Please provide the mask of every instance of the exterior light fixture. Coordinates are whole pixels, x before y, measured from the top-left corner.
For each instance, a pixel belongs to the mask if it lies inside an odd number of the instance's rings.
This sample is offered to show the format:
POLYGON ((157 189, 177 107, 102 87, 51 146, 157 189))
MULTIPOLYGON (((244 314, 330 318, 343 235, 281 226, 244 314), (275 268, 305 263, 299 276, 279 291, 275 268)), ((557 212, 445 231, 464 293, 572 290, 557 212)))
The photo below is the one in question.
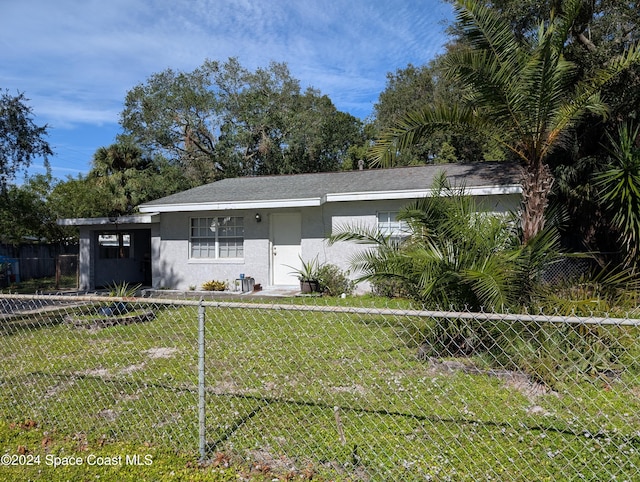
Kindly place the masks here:
POLYGON ((256 222, 260 223, 262 219, 261 214, 256 212, 255 217, 256 222))

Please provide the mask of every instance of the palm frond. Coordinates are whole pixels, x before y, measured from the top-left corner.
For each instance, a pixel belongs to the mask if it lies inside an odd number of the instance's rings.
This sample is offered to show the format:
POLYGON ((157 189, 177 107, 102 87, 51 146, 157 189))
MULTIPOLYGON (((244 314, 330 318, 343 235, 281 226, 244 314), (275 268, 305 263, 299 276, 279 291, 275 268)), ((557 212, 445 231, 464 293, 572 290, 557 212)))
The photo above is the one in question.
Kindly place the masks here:
POLYGON ((624 54, 613 59, 603 68, 598 70, 588 79, 579 82, 571 94, 566 96, 549 123, 553 128, 549 135, 549 139, 543 153, 547 153, 552 149, 555 138, 572 125, 586 112, 591 112, 606 117, 608 110, 606 105, 602 100, 599 93, 603 86, 626 69, 640 62, 640 45, 633 45, 624 54))
POLYGON ((485 307, 501 309, 506 306, 509 306, 518 295, 517 285, 514 281, 514 272, 507 260, 496 256, 485 258, 482 262, 471 268, 466 270, 462 273, 463 279, 468 283, 478 299, 485 307))
POLYGON ((611 161, 605 170, 595 176, 595 184, 598 190, 600 201, 612 216, 611 221, 613 225, 619 232, 620 238, 627 252, 625 257, 627 266, 637 263, 637 257, 640 250, 640 148, 636 147, 635 142, 640 134, 640 127, 629 126, 624 124, 619 127, 617 140, 608 134, 610 146, 608 149, 611 157, 611 161))
POLYGON ((332 234, 328 238, 329 245, 342 241, 348 241, 355 242, 359 244, 367 244, 381 246, 390 246, 390 236, 386 235, 375 227, 363 224, 344 224, 340 225, 337 225, 332 234))
POLYGON ((517 63, 519 45, 509 24, 493 10, 484 3, 473 0, 458 0, 454 5, 457 20, 462 29, 464 37, 470 44, 473 49, 488 51, 499 65, 511 68, 517 63))
POLYGON ((515 270, 516 269, 518 285, 523 292, 530 292, 533 286, 538 282, 541 275, 551 264, 558 261, 563 256, 560 243, 560 237, 559 230, 552 226, 544 229, 526 243, 515 249, 513 255, 516 262, 515 270))
POLYGON ((485 114, 493 119, 496 124, 505 123, 518 126, 519 120, 511 106, 514 99, 514 79, 518 79, 523 60, 521 48, 509 25, 491 9, 481 2, 470 1, 458 1, 455 5, 458 22, 462 29, 464 38, 469 42, 470 48, 448 54, 444 60, 446 75, 456 79, 463 84, 471 87, 471 105, 481 105, 485 114))
POLYGON ((369 150, 368 157, 372 167, 389 167, 394 165, 394 161, 398 156, 400 151, 414 144, 419 140, 443 128, 455 128, 462 127, 469 128, 478 132, 492 133, 490 127, 494 125, 468 106, 458 105, 448 105, 436 104, 408 114, 390 128, 384 131, 369 150))

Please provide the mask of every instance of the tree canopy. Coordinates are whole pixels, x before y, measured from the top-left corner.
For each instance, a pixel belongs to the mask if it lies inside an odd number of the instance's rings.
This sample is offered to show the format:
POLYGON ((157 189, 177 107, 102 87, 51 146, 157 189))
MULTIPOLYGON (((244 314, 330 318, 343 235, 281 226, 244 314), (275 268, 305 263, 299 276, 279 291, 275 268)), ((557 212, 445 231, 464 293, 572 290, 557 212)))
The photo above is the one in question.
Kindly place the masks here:
MULTIPOLYGON (((568 33, 563 50, 563 56, 574 64, 576 77, 587 76, 607 65, 611 59, 621 54, 631 45, 640 41, 640 12, 634 0, 583 0, 579 5, 579 11, 568 33)), ((465 96, 467 87, 446 74, 446 61, 449 56, 470 46, 461 23, 453 22, 448 29, 452 37, 444 52, 427 65, 421 66, 410 65, 388 74, 386 88, 380 95, 374 111, 374 123, 379 132, 389 128, 401 117, 429 105, 454 103, 465 96)), ((617 132, 618 121, 637 118, 640 110, 640 65, 635 64, 602 86, 601 94, 608 107, 608 119, 587 116, 580 120, 573 132, 574 141, 568 152, 553 156, 550 161, 554 168, 561 164, 570 168, 581 157, 592 155, 606 156, 607 131, 617 132)), ((461 161, 498 160, 505 156, 500 148, 483 137, 479 138, 467 129, 460 132, 453 132, 451 126, 422 139, 415 145, 398 153, 396 164, 412 162, 429 162, 437 157, 439 146, 446 142, 454 148, 456 158, 461 161)), ((516 39, 522 43, 531 43, 539 35, 539 26, 548 24, 552 9, 556 16, 563 13, 563 2, 558 0, 477 0, 476 4, 485 6, 506 23, 516 39)), ((454 5, 455 0, 445 0, 454 5)))
POLYGON ((27 241, 35 241, 64 242, 70 234, 69 230, 57 225, 56 221, 58 217, 57 206, 69 206, 69 198, 58 204, 50 198, 53 181, 50 174, 28 177, 23 184, 18 186, 13 184, 8 185, 3 195, 3 201, 0 205, 0 242, 12 245, 18 245, 27 241))
MULTIPOLYGON (((454 103, 459 99, 463 89, 455 80, 445 76, 443 65, 444 56, 439 56, 427 65, 417 67, 410 64, 405 68, 399 68, 393 73, 387 73, 387 85, 374 106, 374 126, 378 133, 392 127, 404 117, 429 105, 454 103)), ((496 143, 467 129, 458 129, 455 125, 437 130, 419 140, 414 144, 396 152, 393 165, 458 162, 475 162, 481 160, 504 160, 504 152, 496 143)))
POLYGON ((351 144, 362 139, 362 124, 355 117, 337 110, 329 98, 310 88, 302 92, 298 81, 292 77, 286 64, 273 62, 266 68, 258 68, 254 73, 241 66, 237 59, 231 58, 224 63, 208 60, 192 72, 177 72, 170 69, 153 75, 146 82, 135 87, 127 94, 121 120, 125 133, 141 146, 162 154, 170 161, 179 165, 194 185, 212 181, 220 178, 247 175, 329 171, 339 169, 351 144))
MULTIPOLYGON (((578 11, 570 27, 564 49, 564 56, 576 65, 579 72, 584 75, 601 68, 640 40, 640 11, 636 0, 582 0, 577 2, 578 11)), ((556 0, 483 0, 478 2, 489 7, 509 24, 516 37, 524 41, 530 41, 538 35, 539 25, 547 23, 553 11, 556 15, 563 15, 568 9, 566 1, 556 0)), ((611 119, 618 121, 629 115, 636 116, 640 105, 640 65, 634 65, 603 86, 602 93, 610 109, 611 119)), ((460 36, 460 29, 454 25, 451 32, 460 36)), ((458 36, 455 42, 459 42, 462 37, 458 36)))
POLYGON ((566 145, 578 123, 589 113, 601 116, 607 114, 607 106, 601 95, 601 89, 619 73, 640 60, 640 52, 634 45, 627 48, 622 55, 611 58, 604 67, 593 69, 586 74, 565 56, 566 47, 582 12, 582 0, 567 0, 561 3, 561 8, 551 10, 550 17, 538 26, 536 34, 529 37, 518 37, 509 23, 491 8, 471 0, 459 0, 454 3, 463 47, 449 52, 444 59, 445 73, 465 87, 458 102, 451 104, 434 103, 406 116, 380 138, 372 153, 373 163, 384 165, 392 164, 398 149, 413 145, 434 132, 448 127, 473 129, 503 146, 524 167, 522 229, 525 242, 535 237, 544 227, 544 216, 554 178, 548 160, 553 153, 566 145))
MULTIPOLYGON (((208 60, 189 73, 170 69, 154 74, 128 92, 120 121, 124 132, 113 145, 97 149, 89 175, 49 184, 49 194, 35 198, 32 182, 12 191, 12 206, 35 206, 27 198, 55 202, 58 217, 81 217, 131 213, 139 203, 224 177, 325 171, 355 168, 379 133, 388 129, 375 160, 387 165, 488 160, 520 157, 525 167, 543 166, 524 194, 538 205, 524 214, 540 227, 549 198, 557 197, 569 209, 568 230, 586 238, 616 239, 608 234, 615 226, 611 196, 597 191, 613 186, 600 176, 616 168, 610 149, 622 121, 637 118, 640 107, 640 66, 628 62, 640 37, 640 11, 632 0, 450 0, 458 7, 478 14, 472 19, 459 16, 450 30, 454 36, 445 53, 424 66, 409 65, 387 74, 387 85, 374 107, 374 119, 366 125, 347 113, 338 111, 329 98, 313 88, 303 89, 284 63, 271 62, 267 67, 249 70, 233 57, 223 62, 208 60)), ((0 105, 0 183, 6 196, 7 183, 37 158, 52 155, 46 139, 48 127, 36 125, 24 94, 3 93, 0 105)))
POLYGON ((28 168, 34 159, 41 157, 47 162, 47 156, 54 154, 45 138, 47 134, 47 126, 39 126, 34 123, 32 109, 27 105, 28 100, 22 92, 14 96, 5 91, 0 94, 0 189, 4 191, 8 181, 13 180, 19 170, 28 168))

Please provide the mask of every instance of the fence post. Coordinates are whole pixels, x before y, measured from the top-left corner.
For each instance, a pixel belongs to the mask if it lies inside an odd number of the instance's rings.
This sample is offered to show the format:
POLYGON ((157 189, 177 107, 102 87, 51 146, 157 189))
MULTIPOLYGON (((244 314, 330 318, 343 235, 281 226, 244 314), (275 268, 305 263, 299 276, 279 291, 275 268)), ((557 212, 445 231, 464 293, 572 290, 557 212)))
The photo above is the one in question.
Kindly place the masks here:
POLYGON ((198 373, 199 377, 198 382, 198 388, 199 398, 198 402, 199 416, 199 447, 200 461, 204 462, 206 455, 206 422, 205 371, 205 308, 201 299, 198 309, 198 373))

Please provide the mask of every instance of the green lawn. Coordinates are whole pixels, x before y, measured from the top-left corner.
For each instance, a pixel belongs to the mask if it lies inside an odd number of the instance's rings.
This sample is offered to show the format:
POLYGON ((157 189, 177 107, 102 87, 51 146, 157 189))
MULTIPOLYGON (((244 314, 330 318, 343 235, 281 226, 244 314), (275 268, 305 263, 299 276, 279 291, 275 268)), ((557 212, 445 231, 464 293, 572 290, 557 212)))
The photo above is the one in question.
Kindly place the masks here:
MULTIPOLYGON (((206 329, 207 439, 210 461, 218 461, 205 467, 198 466, 197 306, 160 308, 154 321, 92 330, 74 328, 61 322, 60 314, 44 312, 37 318, 0 323, 0 454, 31 454, 78 455, 101 454, 113 457, 134 453, 152 456, 152 465, 53 467, 0 467, 0 479, 65 480, 69 479, 132 480, 237 480, 237 476, 269 480, 291 476, 321 480, 622 480, 640 477, 638 376, 630 369, 613 381, 596 377, 564 384, 552 391, 517 378, 457 369, 440 369, 417 358, 416 333, 423 332, 429 321, 415 317, 383 317, 379 315, 207 307, 206 329)), ((457 366, 475 361, 461 358, 457 366)))
POLYGON ((8 291, 6 292, 29 294, 39 292, 53 292, 77 289, 78 280, 76 275, 69 276, 61 276, 58 284, 56 286, 56 279, 53 277, 38 278, 22 281, 19 283, 13 283, 3 290, 8 291))

